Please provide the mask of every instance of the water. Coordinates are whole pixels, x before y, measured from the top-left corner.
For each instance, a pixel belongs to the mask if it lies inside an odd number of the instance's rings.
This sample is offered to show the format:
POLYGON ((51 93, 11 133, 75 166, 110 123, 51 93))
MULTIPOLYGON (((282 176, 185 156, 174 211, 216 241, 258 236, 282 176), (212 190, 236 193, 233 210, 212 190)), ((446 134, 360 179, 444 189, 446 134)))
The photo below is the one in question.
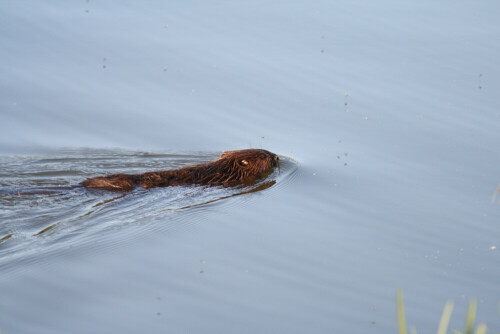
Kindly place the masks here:
POLYGON ((500 110, 496 94, 500 88, 500 24, 497 19, 500 5, 495 2, 357 2, 267 3, 200 2, 120 4, 93 2, 59 3, 19 1, 0 5, 0 154, 0 238, 11 235, 0 244, 0 328, 3 332, 36 333, 94 332, 327 333, 396 332, 394 289, 403 287, 408 321, 421 332, 435 332, 446 299, 456 300, 450 327, 462 330, 467 301, 478 299, 477 321, 487 323, 493 333, 500 328, 499 248, 500 195, 494 196, 500 181, 500 110), (276 183, 259 191, 241 194, 241 189, 186 187, 134 191, 125 197, 73 188, 55 194, 19 196, 9 190, 49 186, 67 187, 94 175, 173 168, 214 159, 221 150, 261 147, 284 156, 282 169, 268 179, 276 183))

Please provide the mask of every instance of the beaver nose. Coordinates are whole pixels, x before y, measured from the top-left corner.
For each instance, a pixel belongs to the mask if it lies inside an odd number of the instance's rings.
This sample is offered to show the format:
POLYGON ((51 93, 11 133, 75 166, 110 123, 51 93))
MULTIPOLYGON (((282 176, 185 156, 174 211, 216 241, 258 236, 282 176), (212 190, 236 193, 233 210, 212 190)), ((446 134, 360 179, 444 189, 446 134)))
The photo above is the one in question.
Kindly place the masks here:
POLYGON ((274 157, 274 161, 279 161, 279 158, 276 154, 274 157))

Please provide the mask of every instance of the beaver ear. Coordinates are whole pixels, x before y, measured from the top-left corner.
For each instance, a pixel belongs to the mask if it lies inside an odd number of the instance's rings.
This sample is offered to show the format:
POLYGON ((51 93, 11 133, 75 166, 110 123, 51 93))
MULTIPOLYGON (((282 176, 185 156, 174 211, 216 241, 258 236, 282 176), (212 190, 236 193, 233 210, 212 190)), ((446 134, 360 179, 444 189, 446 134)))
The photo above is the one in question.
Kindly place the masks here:
POLYGON ((243 167, 248 165, 248 161, 243 159, 238 161, 239 166, 243 167))

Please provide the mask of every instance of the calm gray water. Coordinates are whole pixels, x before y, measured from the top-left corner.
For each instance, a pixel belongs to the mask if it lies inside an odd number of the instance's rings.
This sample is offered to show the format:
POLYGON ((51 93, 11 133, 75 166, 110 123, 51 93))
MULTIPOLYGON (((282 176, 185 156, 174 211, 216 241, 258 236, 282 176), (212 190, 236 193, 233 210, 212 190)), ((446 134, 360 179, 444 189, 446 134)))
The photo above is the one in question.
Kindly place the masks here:
POLYGON ((445 301, 453 298, 455 306, 450 327, 462 330, 468 300, 478 300, 477 321, 486 323, 495 334, 500 328, 500 195, 494 196, 500 182, 500 20, 500 3, 493 1, 468 1, 224 2, 105 2, 83 1, 13 1, 0 3, 0 238, 0 324, 3 333, 396 333, 395 289, 404 288, 407 319, 420 333, 435 332, 445 301), (67 187, 93 175, 173 168, 214 159, 221 150, 263 147, 284 157, 282 168, 269 177, 270 187, 241 195, 242 189, 187 187, 135 191, 120 199, 115 194, 69 189, 56 194, 17 195, 10 190, 47 186, 67 187))

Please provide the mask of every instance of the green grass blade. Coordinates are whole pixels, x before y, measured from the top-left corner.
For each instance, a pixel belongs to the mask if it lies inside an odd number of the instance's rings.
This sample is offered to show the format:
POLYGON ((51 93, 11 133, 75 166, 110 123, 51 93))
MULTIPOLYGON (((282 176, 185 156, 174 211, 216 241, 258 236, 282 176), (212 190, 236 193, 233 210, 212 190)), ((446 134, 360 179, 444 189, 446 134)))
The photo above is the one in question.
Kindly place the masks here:
POLYGON ((475 300, 471 300, 469 304, 466 321, 464 334, 473 334, 473 330, 475 319, 476 312, 476 308, 477 304, 475 300))
POLYGON ((486 334, 487 330, 487 326, 485 324, 481 324, 477 326, 475 334, 486 334))
POLYGON ((407 330, 406 323, 404 308, 403 294, 401 289, 399 288, 398 288, 396 293, 397 305, 397 314, 398 322, 399 334, 407 334, 407 330))
POLYGON ((447 301, 443 310, 442 316, 439 325, 438 329, 437 334, 446 334, 451 316, 453 308, 453 302, 451 301, 447 301))

